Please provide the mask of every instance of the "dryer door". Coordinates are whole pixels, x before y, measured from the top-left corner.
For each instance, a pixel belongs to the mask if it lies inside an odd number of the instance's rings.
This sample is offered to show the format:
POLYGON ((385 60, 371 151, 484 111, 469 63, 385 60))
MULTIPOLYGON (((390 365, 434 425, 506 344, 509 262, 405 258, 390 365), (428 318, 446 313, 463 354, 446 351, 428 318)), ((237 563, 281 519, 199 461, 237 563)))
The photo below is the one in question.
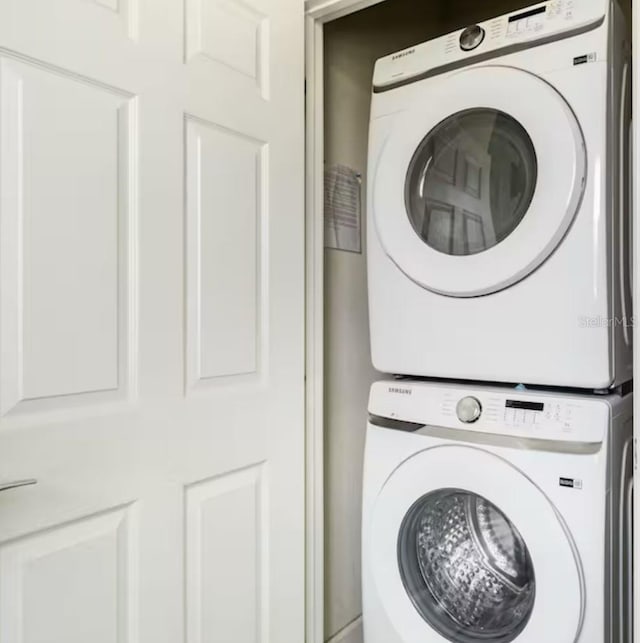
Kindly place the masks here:
POLYGON ((470 297, 491 294, 520 281, 543 263, 562 240, 578 210, 584 190, 587 168, 585 144, 578 122, 566 101, 548 83, 529 73, 506 67, 490 66, 466 70, 429 85, 434 89, 408 110, 396 116, 396 124, 383 147, 373 174, 372 210, 379 239, 388 257, 410 278, 424 288, 447 296, 470 297))
POLYGON ((405 643, 444 642, 539 643, 543 641, 573 641, 578 639, 584 616, 584 582, 581 563, 568 527, 544 493, 528 478, 500 457, 477 448, 454 446, 438 447, 422 451, 402 464, 385 484, 375 504, 368 542, 370 549, 365 555, 389 618, 405 643))

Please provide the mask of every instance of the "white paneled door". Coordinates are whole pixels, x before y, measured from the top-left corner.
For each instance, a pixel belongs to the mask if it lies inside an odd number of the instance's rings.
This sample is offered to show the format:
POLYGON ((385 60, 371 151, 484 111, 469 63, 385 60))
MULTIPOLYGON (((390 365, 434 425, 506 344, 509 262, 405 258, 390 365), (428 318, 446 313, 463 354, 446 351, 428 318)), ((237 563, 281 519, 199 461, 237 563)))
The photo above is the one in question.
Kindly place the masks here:
POLYGON ((1 0, 0 19, 0 486, 34 478, 38 483, 0 491, 0 643, 301 643, 304 639, 304 387, 303 39, 302 2, 295 0, 1 0))

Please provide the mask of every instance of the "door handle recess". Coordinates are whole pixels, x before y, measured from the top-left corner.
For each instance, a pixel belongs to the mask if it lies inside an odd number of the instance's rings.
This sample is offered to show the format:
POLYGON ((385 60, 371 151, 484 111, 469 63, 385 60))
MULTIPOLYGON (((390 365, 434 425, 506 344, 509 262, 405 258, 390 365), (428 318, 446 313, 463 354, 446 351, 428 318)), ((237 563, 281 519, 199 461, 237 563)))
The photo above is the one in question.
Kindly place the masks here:
POLYGON ((36 485, 38 481, 35 479, 28 479, 24 480, 16 481, 8 483, 0 483, 0 492, 6 491, 26 486, 36 485))

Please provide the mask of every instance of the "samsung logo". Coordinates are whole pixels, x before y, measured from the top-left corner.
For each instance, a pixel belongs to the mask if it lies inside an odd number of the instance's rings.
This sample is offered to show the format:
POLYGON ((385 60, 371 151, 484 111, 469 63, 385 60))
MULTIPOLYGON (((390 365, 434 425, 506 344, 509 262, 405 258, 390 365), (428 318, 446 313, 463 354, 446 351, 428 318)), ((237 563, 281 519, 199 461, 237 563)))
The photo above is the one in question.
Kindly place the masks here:
POLYGON ((392 393, 403 395, 412 395, 412 390, 410 389, 406 389, 393 387, 389 387, 389 392, 392 393))
POLYGON ((392 60, 396 60, 414 54, 416 50, 414 48, 409 50, 401 52, 392 56, 392 60))

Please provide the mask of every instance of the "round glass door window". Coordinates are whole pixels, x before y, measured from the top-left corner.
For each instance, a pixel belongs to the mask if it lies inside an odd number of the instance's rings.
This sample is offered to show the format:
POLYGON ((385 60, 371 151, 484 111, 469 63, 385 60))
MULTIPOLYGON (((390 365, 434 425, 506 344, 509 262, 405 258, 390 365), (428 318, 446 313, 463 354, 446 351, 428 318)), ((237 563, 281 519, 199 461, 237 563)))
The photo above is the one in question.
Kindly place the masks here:
POLYGON ((536 586, 533 564, 526 545, 517 529, 499 509, 483 497, 457 489, 442 489, 424 496, 413 505, 403 520, 398 541, 398 561, 403 584, 417 610, 426 622, 442 636, 455 643, 486 641, 505 643, 512 641, 524 630, 534 607, 536 586))
POLYGON ((424 242, 436 251, 455 256, 474 255, 494 247, 509 236, 521 222, 528 210, 534 195, 537 181, 537 161, 535 149, 530 137, 520 123, 510 116, 497 110, 482 108, 460 112, 444 120, 423 139, 410 162, 405 185, 405 202, 409 218, 414 229, 424 242))

